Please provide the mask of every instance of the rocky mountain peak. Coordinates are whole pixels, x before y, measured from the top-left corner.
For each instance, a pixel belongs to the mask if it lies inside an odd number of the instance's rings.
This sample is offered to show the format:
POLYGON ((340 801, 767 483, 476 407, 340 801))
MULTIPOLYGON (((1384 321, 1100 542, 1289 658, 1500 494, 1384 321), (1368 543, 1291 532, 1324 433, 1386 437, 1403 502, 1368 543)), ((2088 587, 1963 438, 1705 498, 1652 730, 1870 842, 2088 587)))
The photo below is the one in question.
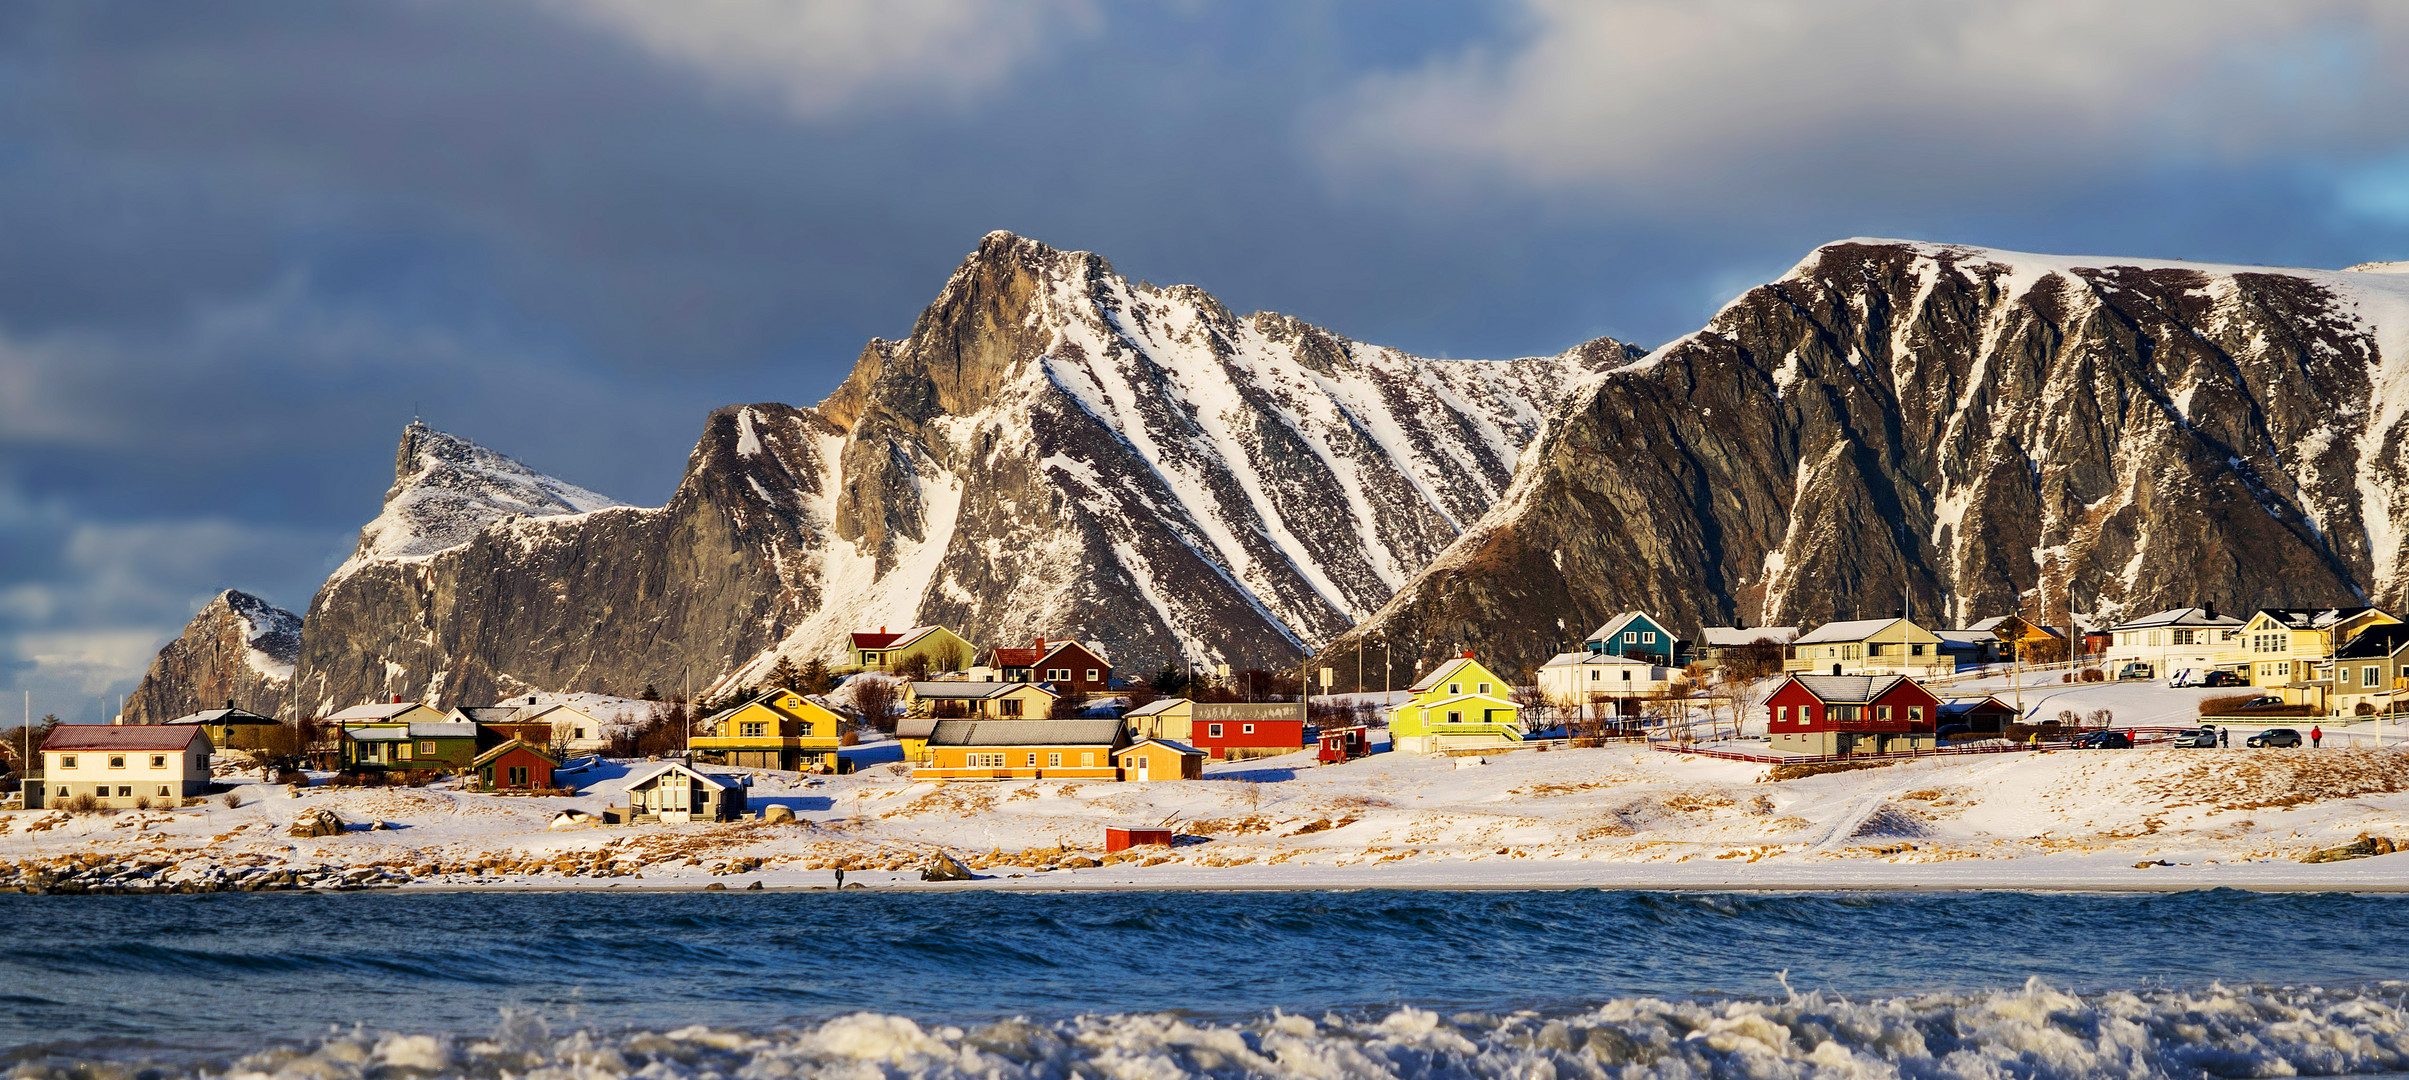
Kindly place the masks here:
POLYGON ((223 707, 228 701, 251 711, 273 716, 282 705, 301 650, 303 619, 247 592, 228 590, 213 598, 188 624, 184 631, 155 657, 141 684, 124 702, 127 723, 157 723, 205 709, 223 707))
POLYGON ((615 500, 540 473, 517 460, 414 420, 406 427, 396 453, 394 485, 385 492, 383 511, 363 529, 353 559, 425 555, 464 543, 489 524, 513 516, 540 516, 581 513, 624 505, 615 500))

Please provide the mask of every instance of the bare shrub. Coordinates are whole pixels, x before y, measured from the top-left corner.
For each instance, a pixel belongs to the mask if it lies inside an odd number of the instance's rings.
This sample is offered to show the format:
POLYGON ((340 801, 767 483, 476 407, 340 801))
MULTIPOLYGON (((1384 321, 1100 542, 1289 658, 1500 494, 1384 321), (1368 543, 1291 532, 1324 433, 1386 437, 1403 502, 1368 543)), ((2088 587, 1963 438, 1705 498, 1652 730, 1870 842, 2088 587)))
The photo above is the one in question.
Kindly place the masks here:
POLYGON ((64 806, 70 813, 87 814, 96 812, 99 808, 99 802, 96 796, 90 792, 85 792, 73 796, 64 806))
POLYGON ((221 803, 230 809, 238 808, 241 804, 239 792, 229 791, 222 796, 221 803))
POLYGON ((151 797, 146 794, 137 797, 134 806, 139 811, 147 811, 151 809, 153 805, 151 797))

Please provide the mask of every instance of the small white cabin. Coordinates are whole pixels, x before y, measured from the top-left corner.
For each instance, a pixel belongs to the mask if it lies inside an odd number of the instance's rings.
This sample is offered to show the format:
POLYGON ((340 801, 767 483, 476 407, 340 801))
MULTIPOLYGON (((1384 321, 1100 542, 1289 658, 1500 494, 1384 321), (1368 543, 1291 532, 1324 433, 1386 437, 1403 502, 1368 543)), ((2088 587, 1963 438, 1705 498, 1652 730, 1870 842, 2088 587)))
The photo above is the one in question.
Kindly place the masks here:
POLYGON ((648 822, 729 821, 742 819, 748 811, 748 790, 733 776, 703 772, 676 760, 649 765, 631 774, 626 785, 628 820, 632 823, 648 822))

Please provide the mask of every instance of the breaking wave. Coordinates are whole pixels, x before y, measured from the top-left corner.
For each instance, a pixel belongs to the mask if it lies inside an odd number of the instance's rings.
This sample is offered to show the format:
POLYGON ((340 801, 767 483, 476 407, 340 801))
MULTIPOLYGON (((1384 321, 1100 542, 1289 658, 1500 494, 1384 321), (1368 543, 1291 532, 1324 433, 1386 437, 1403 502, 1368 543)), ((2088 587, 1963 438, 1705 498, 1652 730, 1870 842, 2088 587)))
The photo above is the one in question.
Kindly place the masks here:
MULTIPOLYGON (((2234 987, 2071 994, 2033 980, 2018 990, 1855 999, 1808 993, 1781 1000, 1622 998, 1575 1013, 1440 1013, 1410 1008, 1351 1017, 1278 1014, 1219 1024, 1171 1013, 1088 1015, 1049 1023, 1018 1019, 968 1026, 925 1025, 901 1016, 860 1012, 804 1027, 753 1032, 699 1026, 664 1032, 555 1034, 532 1014, 507 1015, 486 1038, 354 1034, 262 1051, 192 1070, 140 1067, 131 1076, 218 1075, 234 1080, 337 1080, 448 1076, 558 1080, 793 1077, 1168 1080, 1175 1077, 1378 1078, 1853 1080, 2274 1077, 2392 1073, 2409 1067, 2409 1018, 2401 982, 2354 988, 2234 987)), ((90 1073, 55 1059, 19 1062, 16 1073, 90 1073)))

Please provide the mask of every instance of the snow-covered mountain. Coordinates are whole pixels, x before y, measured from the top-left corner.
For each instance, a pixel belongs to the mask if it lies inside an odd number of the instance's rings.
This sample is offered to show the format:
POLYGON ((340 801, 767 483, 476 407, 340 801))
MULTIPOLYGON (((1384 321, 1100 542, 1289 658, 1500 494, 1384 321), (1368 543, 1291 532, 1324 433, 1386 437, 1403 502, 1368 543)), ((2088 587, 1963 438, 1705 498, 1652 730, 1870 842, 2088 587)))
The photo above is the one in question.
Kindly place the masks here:
POLYGON ((2396 263, 2337 272, 2038 255, 1902 241, 1849 240, 1821 247, 1787 274, 1736 299, 1702 329, 1595 378, 1528 457, 1508 496, 1361 628, 1324 654, 1351 658, 1364 636, 1393 641, 1398 668, 1471 645, 1510 669, 1530 663, 1627 607, 1650 609, 1684 631, 1732 620, 1789 624, 1894 612, 1905 589, 1921 616, 1941 624, 2014 610, 2088 625, 2165 607, 2404 603, 2409 584, 2409 278, 2396 263))
POLYGON ((676 494, 661 508, 630 508, 418 423, 406 430, 384 509, 312 603, 287 713, 326 710, 390 692, 464 702, 535 690, 633 693, 644 684, 698 690, 764 675, 776 656, 833 655, 848 630, 939 622, 982 644, 1071 636, 1102 643, 1124 670, 1149 670, 1179 659, 1284 665, 1379 606, 1507 489, 1520 454, 1582 376, 1632 361, 1636 352, 1604 338, 1562 356, 1497 362, 1434 360, 1362 344, 1277 314, 1234 315, 1201 289, 1132 284, 1099 258, 996 232, 960 266, 905 340, 870 342, 844 385, 818 406, 734 405, 711 414, 676 494))
POLYGON ((124 700, 123 715, 126 723, 155 723, 230 703, 255 712, 272 715, 283 701, 298 659, 303 618, 247 593, 227 589, 207 603, 181 633, 155 657, 141 684, 124 700))

